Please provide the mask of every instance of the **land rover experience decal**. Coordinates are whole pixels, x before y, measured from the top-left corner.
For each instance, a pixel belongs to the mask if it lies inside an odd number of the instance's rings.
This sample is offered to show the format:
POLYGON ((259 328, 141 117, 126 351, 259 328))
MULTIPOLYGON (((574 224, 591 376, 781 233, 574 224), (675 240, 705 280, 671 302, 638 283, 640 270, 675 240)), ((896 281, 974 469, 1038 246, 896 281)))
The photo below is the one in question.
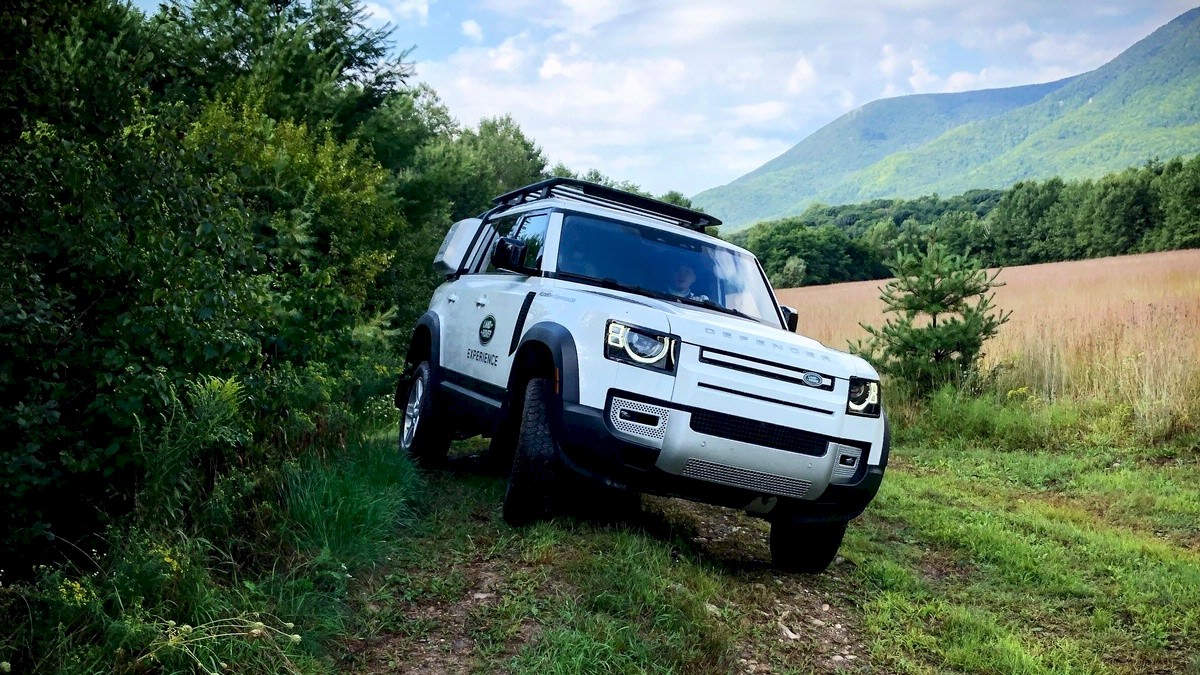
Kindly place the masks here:
POLYGON ((488 315, 482 321, 479 328, 479 341, 481 345, 487 345, 491 340, 494 334, 496 322, 494 316, 488 315))

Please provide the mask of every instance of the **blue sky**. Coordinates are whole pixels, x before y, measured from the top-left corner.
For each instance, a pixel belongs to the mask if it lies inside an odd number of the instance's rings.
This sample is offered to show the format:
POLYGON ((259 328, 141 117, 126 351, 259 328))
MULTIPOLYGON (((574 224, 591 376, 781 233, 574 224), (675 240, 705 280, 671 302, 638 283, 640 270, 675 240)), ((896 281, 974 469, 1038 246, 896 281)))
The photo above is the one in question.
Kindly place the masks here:
POLYGON ((417 80, 430 84, 462 123, 472 125, 482 118, 510 113, 553 163, 561 161, 577 171, 593 168, 659 193, 675 188, 689 195, 732 180, 780 154, 834 118, 875 99, 914 93, 957 91, 1044 82, 1094 69, 1194 5, 1197 0, 1005 0, 560 0, 370 0, 364 3, 376 23, 391 25, 397 50, 412 47, 417 80))

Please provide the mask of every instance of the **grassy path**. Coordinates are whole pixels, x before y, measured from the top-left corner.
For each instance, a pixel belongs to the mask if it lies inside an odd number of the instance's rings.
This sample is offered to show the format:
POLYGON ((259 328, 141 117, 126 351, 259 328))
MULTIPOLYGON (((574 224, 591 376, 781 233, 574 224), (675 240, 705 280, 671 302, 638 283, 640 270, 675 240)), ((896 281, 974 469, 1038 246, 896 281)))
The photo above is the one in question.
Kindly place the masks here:
POLYGON ((733 512, 672 500, 646 498, 642 511, 615 523, 564 517, 517 532, 498 519, 504 481, 468 460, 456 461, 457 470, 428 476, 429 507, 417 518, 403 553, 362 584, 361 598, 372 638, 353 643, 351 667, 359 672, 707 673, 952 672, 1015 673, 1200 673, 1200 554, 1195 545, 1200 488, 1195 461, 1112 449, 1069 449, 1033 454, 941 445, 935 448, 901 447, 879 498, 850 531, 840 560, 824 576, 808 577, 777 573, 769 567, 765 524, 733 512))

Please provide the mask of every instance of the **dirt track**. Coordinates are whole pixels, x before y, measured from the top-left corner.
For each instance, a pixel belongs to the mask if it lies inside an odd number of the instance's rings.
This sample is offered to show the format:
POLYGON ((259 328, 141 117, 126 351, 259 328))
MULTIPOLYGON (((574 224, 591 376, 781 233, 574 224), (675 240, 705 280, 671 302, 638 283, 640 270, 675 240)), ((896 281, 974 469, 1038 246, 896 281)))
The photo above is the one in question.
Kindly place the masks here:
MULTIPOLYGON (((768 673, 787 672, 844 673, 871 672, 870 658, 863 648, 855 602, 843 586, 848 563, 840 559, 822 576, 782 574, 769 567, 768 524, 737 512, 673 499, 643 497, 642 508, 611 527, 629 528, 659 545, 670 547, 672 559, 689 558, 716 574, 722 590, 718 601, 704 604, 712 619, 738 638, 712 672, 768 673)), ((514 537, 517 547, 528 532, 512 530, 499 521, 498 508, 488 507, 488 496, 480 495, 480 501, 466 513, 457 499, 454 513, 442 513, 449 527, 466 527, 465 546, 438 551, 446 563, 429 565, 431 575, 452 566, 454 582, 441 591, 409 599, 397 598, 371 603, 368 610, 395 617, 396 628, 381 631, 375 639, 353 646, 359 673, 430 673, 507 672, 513 656, 536 644, 545 627, 537 615, 511 616, 503 631, 491 623, 497 615, 512 613, 516 595, 534 596, 532 607, 538 606, 538 598, 578 597, 581 592, 565 582, 555 566, 575 556, 570 549, 573 533, 563 537, 566 549, 539 561, 487 554, 480 542, 514 537)), ((476 490, 472 484, 492 472, 477 458, 463 457, 450 473, 430 476, 437 491, 476 490)), ((413 586, 431 586, 429 579, 408 581, 413 586)), ((502 480, 496 476, 489 489, 498 490, 502 480)))

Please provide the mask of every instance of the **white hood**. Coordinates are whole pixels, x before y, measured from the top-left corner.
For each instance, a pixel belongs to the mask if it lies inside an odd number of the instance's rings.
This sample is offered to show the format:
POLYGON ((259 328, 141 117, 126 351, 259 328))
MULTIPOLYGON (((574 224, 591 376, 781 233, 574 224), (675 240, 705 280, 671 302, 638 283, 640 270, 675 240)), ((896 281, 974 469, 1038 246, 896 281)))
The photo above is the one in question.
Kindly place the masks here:
POLYGON ((815 371, 838 378, 859 377, 878 380, 878 374, 867 362, 859 357, 826 347, 815 340, 777 328, 717 312, 676 305, 666 309, 672 333, 678 336, 686 343, 815 371))
POLYGON ((842 379, 852 376, 874 379, 879 377, 874 368, 862 358, 826 347, 815 340, 777 328, 720 312, 609 289, 585 289, 575 286, 578 292, 593 293, 620 298, 644 307, 662 312, 671 332, 687 343, 818 372, 842 379))

